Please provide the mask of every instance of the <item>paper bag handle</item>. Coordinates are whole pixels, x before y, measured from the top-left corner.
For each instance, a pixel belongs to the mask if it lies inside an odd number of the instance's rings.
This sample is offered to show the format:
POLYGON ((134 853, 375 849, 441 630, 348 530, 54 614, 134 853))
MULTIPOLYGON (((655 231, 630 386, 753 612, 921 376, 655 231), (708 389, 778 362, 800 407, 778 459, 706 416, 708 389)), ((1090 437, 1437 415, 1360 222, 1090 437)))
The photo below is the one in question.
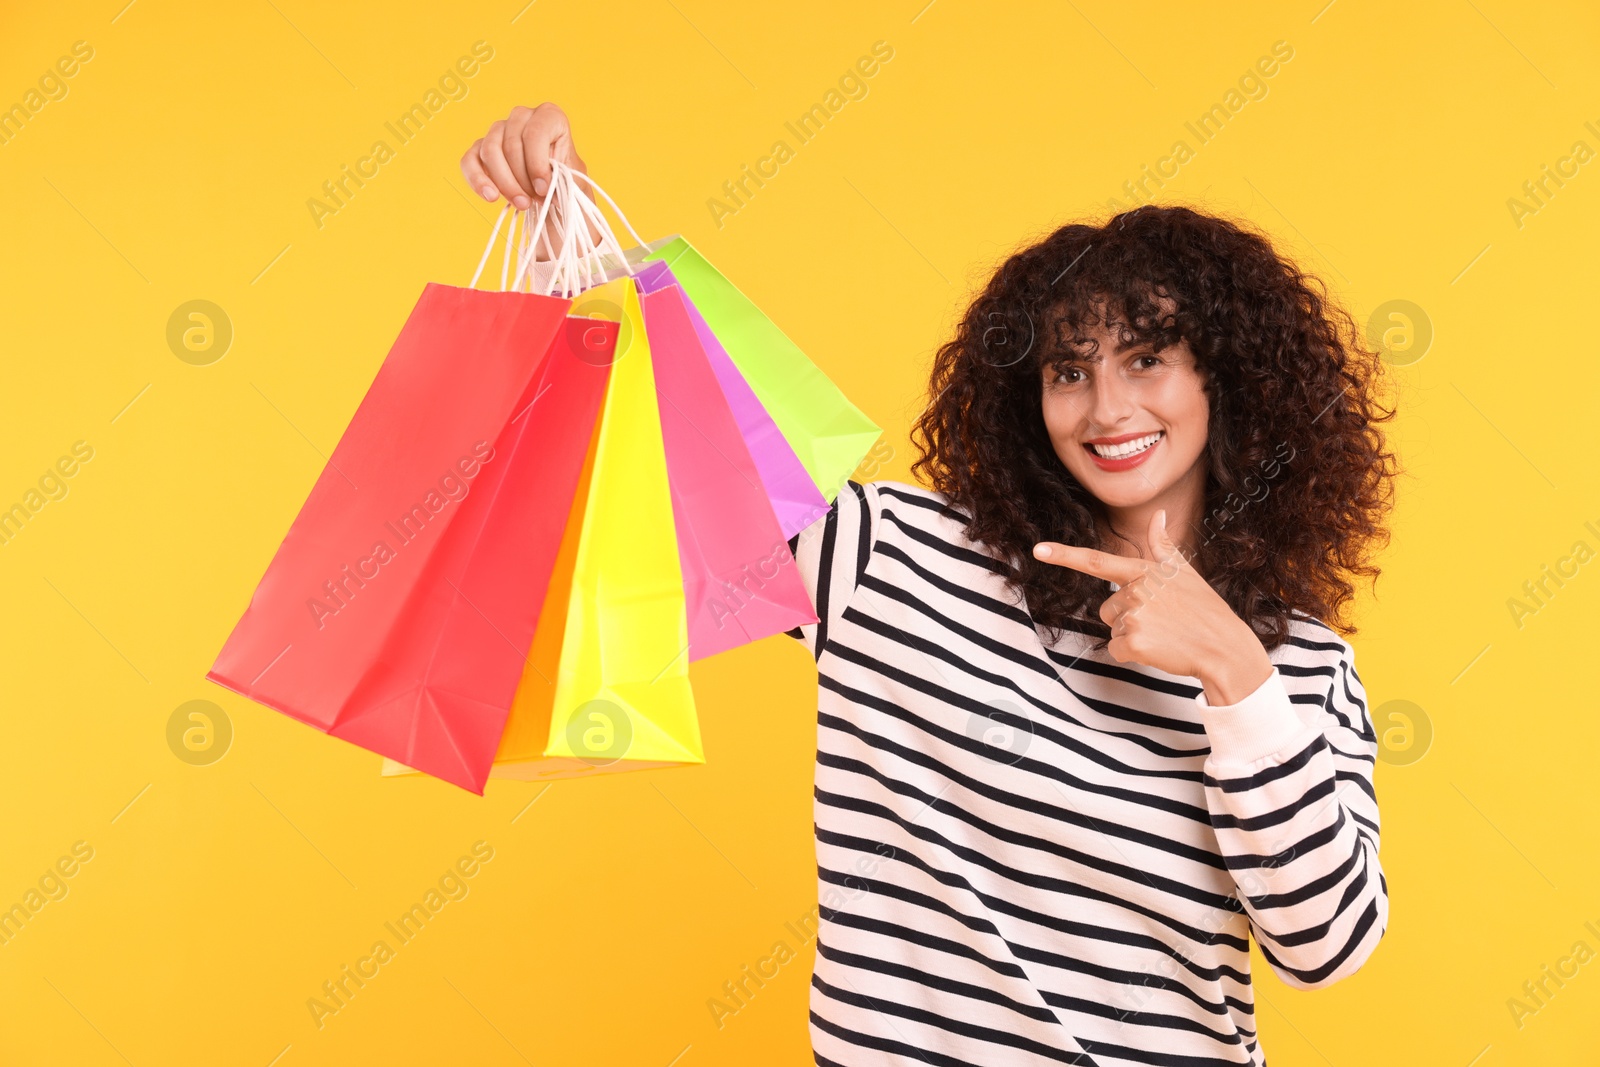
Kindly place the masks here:
POLYGON ((478 265, 468 285, 476 288, 507 218, 511 217, 511 227, 507 233, 501 272, 500 287, 502 291, 522 288, 524 265, 531 261, 537 249, 542 246, 545 250, 552 269, 552 276, 572 277, 571 264, 584 250, 575 241, 573 230, 565 221, 578 209, 572 204, 566 185, 552 185, 535 219, 530 219, 530 210, 513 209, 509 201, 503 204, 478 265), (548 216, 562 237, 560 249, 554 248, 544 222, 548 216), (514 281, 510 276, 513 248, 518 248, 518 273, 514 281))
MULTIPOLYGON (((643 241, 612 198, 589 176, 558 161, 552 161, 552 194, 546 202, 556 202, 559 213, 557 223, 563 230, 563 250, 574 248, 571 255, 558 256, 553 264, 549 287, 570 295, 610 279, 613 268, 607 265, 605 254, 610 252, 625 273, 631 276, 634 271, 614 232, 596 203, 578 184, 579 178, 600 194, 613 209, 631 236, 642 246, 643 241), (600 236, 597 245, 584 222, 592 224, 600 236)), ((520 288, 524 275, 530 275, 534 252, 530 248, 521 259, 514 288, 520 288)))
POLYGON ((594 200, 578 185, 578 178, 591 187, 612 207, 628 232, 640 246, 645 243, 612 198, 587 175, 553 159, 550 186, 535 218, 530 221, 531 210, 516 210, 504 203, 469 286, 476 287, 509 214, 513 220, 506 238, 500 289, 533 292, 535 255, 542 246, 546 254, 547 279, 541 290, 570 296, 610 279, 615 268, 607 263, 609 256, 630 277, 634 271, 612 228, 594 200), (513 246, 518 249, 516 274, 508 281, 513 246), (554 247, 546 225, 547 217, 558 236, 554 247), (600 236, 598 242, 589 233, 591 223, 600 236))

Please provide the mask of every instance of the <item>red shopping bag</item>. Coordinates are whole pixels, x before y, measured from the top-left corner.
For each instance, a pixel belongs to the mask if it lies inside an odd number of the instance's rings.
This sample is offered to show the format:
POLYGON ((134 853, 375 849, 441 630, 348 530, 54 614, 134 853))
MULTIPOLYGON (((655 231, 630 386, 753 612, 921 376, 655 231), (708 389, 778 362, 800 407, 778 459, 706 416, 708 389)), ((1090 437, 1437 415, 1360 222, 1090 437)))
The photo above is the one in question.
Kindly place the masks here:
POLYGON ((428 285, 207 678, 338 737, 481 793, 533 633, 608 372, 616 325, 566 317, 570 301, 563 298, 428 285))

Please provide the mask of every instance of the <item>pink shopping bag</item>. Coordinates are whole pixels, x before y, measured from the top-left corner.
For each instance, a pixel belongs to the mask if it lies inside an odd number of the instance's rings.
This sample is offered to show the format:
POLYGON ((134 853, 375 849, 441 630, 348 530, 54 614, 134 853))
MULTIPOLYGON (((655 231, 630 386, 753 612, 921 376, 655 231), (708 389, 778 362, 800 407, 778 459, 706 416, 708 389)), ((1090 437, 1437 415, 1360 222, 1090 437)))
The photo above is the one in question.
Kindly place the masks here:
MULTIPOLYGON (((828 502, 764 406, 687 294, 683 295, 697 336, 759 473, 785 539, 808 526, 828 510, 828 502)), ((666 261, 652 261, 639 264, 635 278, 643 294, 679 284, 666 261)))
POLYGON ((691 661, 802 625, 816 623, 817 618, 757 468, 692 321, 689 302, 677 285, 668 285, 640 297, 657 387, 657 395, 684 587, 691 661))

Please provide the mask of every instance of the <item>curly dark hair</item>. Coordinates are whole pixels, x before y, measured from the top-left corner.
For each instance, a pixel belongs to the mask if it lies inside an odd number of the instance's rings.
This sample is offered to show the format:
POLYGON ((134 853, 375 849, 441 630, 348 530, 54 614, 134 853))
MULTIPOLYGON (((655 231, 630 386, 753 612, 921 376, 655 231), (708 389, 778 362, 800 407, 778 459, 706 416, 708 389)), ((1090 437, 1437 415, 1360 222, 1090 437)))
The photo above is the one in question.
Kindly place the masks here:
POLYGON ((1371 556, 1390 541, 1386 524, 1399 468, 1378 427, 1396 414, 1377 399, 1384 366, 1349 314, 1328 297, 1326 286, 1279 254, 1265 235, 1239 222, 1177 206, 1144 205, 1095 225, 1072 223, 1008 257, 968 308, 953 339, 939 347, 932 367, 929 404, 911 430, 918 457, 910 469, 949 501, 948 513, 965 520, 968 537, 995 550, 1011 587, 1054 641, 1063 629, 1088 634, 1103 648, 1111 634, 1096 612, 1111 589, 1105 580, 1035 560, 1031 548, 1043 539, 1108 548, 1110 527, 1103 505, 1060 462, 1041 415, 1043 369, 1071 355, 1084 327, 1108 319, 1158 350, 1187 339, 1205 384, 1210 413, 1204 543, 1189 560, 1271 650, 1283 644, 1296 611, 1350 635, 1357 630, 1344 616, 1357 577, 1379 577, 1371 556))

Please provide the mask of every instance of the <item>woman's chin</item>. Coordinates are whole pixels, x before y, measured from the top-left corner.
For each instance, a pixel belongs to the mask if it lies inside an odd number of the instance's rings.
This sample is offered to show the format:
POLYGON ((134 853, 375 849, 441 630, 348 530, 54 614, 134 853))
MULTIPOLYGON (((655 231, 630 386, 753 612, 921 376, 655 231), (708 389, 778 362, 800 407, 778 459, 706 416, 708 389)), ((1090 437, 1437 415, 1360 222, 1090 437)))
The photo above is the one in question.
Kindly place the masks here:
POLYGON ((1133 508, 1149 502, 1158 496, 1164 483, 1151 472, 1137 469, 1115 473, 1093 469, 1089 470, 1076 470, 1072 472, 1079 482, 1105 506, 1120 509, 1133 508))

